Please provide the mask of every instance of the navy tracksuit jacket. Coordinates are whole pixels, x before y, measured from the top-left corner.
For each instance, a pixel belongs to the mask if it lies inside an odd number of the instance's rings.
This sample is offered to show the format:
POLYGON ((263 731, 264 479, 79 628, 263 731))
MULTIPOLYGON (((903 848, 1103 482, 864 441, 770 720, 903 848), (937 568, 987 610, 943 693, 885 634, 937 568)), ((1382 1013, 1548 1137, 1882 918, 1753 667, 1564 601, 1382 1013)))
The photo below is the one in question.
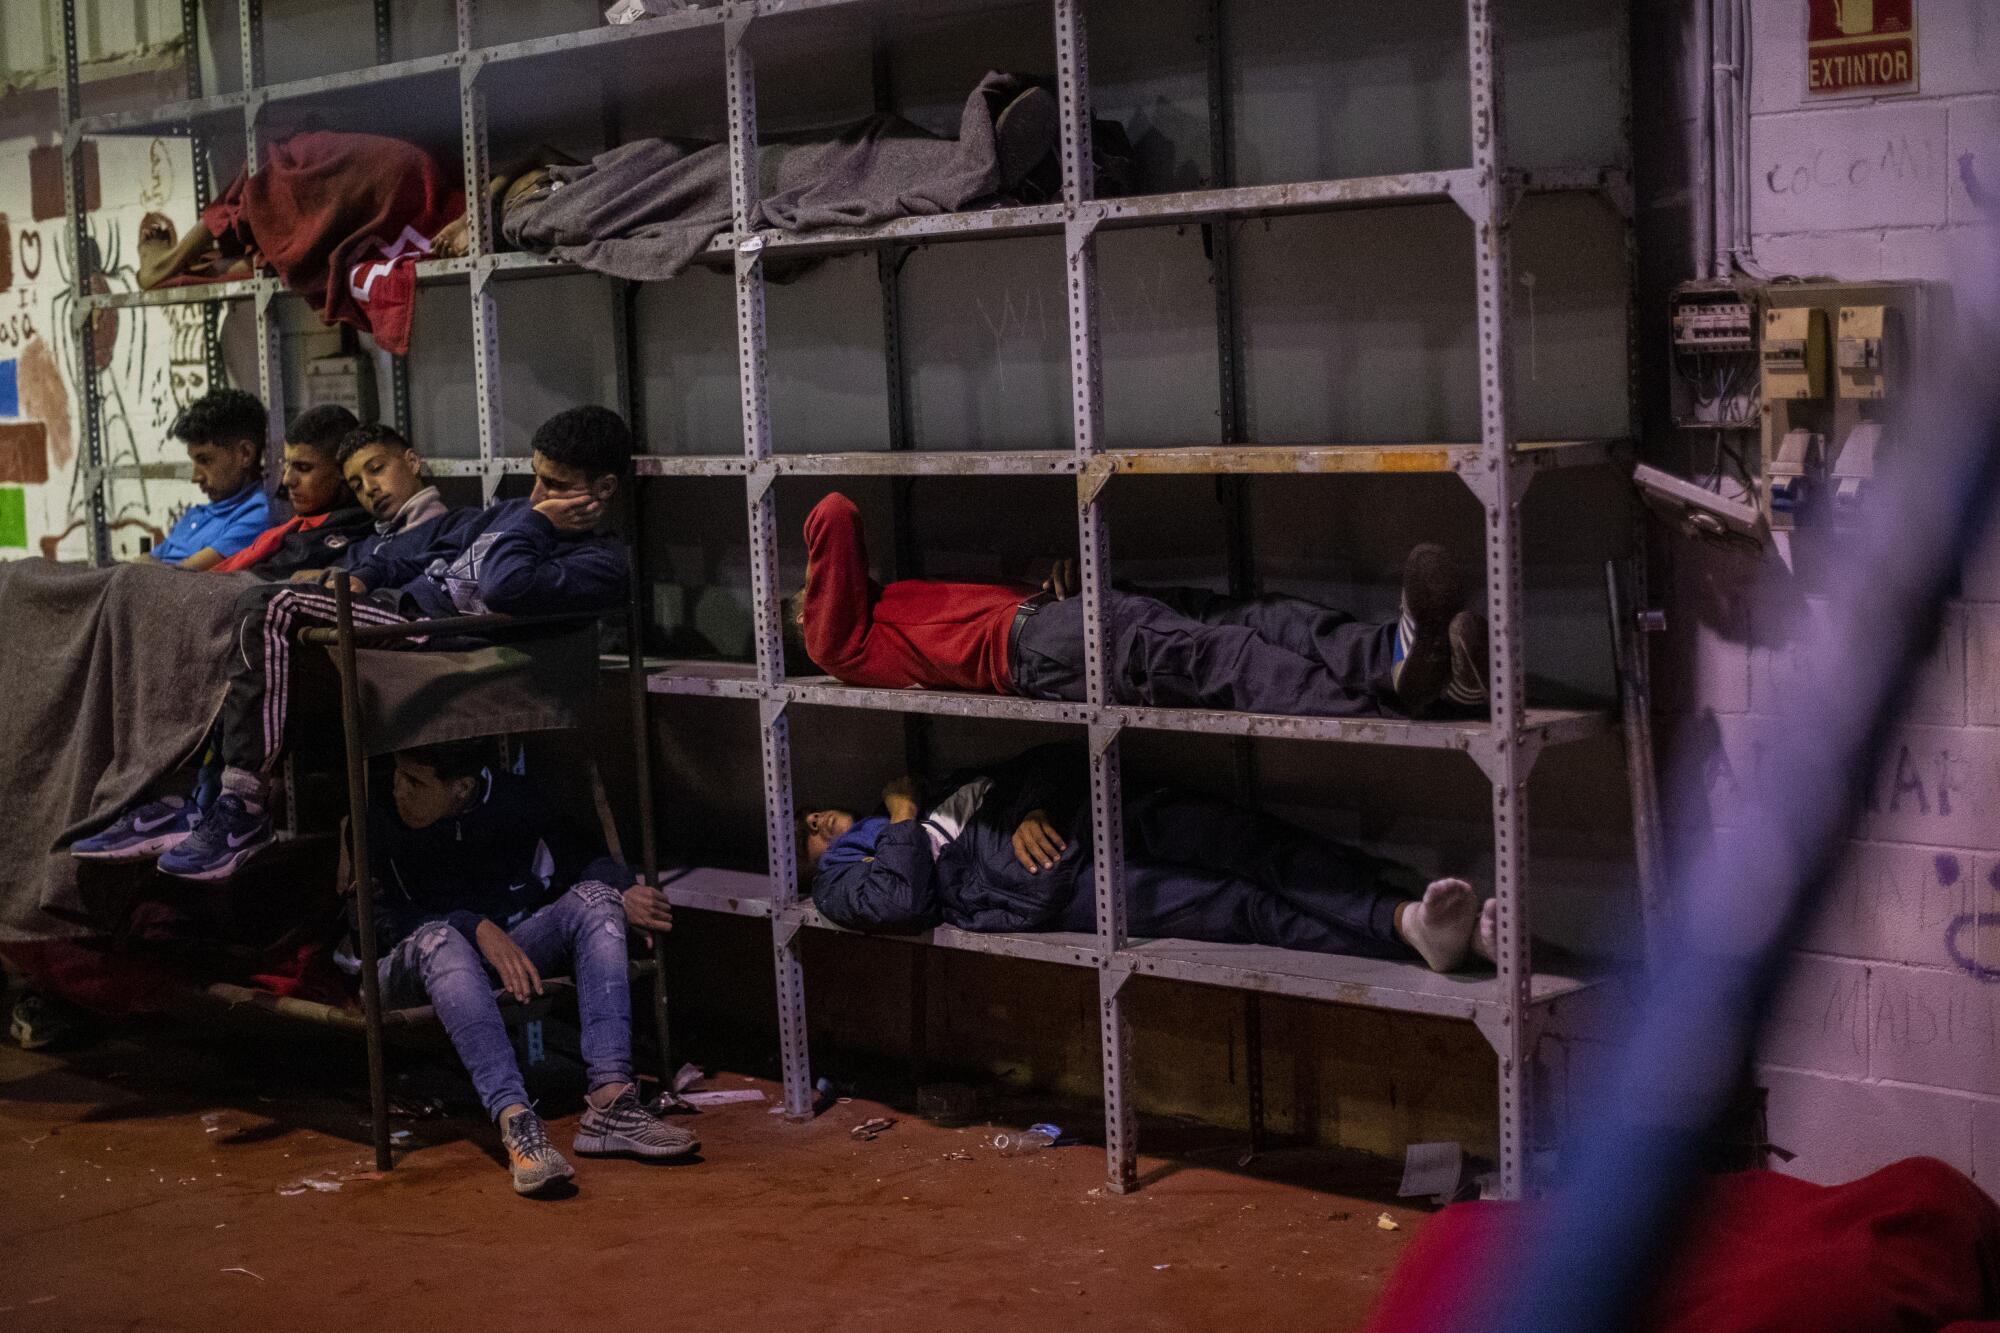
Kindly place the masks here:
MULTIPOLYGON (((916 822, 862 821, 824 857, 813 885, 814 902, 836 924, 863 931, 906 934, 941 922, 973 931, 1095 930, 1094 881, 1088 810, 1087 761, 1081 746, 1041 746, 1011 760, 955 776, 916 822), (1012 836, 1025 815, 1043 809, 1068 842, 1054 867, 1032 874, 1013 856, 1012 836), (961 828, 938 815, 976 797, 977 805, 961 828), (990 783, 981 795, 966 788, 978 782, 990 783)), ((1417 878, 1393 863, 1321 839, 1271 817, 1198 794, 1163 788, 1128 803, 1126 813, 1128 929, 1134 936, 1261 944, 1301 950, 1396 959, 1417 957, 1394 931, 1394 909, 1411 896, 1397 885, 1417 878)))

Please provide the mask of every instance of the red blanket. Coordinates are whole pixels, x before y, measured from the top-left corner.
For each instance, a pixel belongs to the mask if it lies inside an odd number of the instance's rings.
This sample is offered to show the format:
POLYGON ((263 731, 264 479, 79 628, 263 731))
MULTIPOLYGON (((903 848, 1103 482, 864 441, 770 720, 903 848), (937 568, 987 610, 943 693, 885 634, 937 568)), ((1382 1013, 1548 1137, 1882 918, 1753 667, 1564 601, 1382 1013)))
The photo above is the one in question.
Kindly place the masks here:
MULTIPOLYGON (((1826 1188, 1764 1170, 1714 1177, 1692 1210, 1690 1248, 1668 1276, 1651 1319, 1640 1326, 1655 1333, 1926 1333, 2000 1314, 2000 1210, 1971 1180, 1940 1161, 1909 1158, 1853 1182, 1826 1188)), ((1451 1206, 1425 1224, 1399 1263, 1371 1320, 1368 1333, 1428 1333, 1455 1328, 1454 1317, 1490 1306, 1488 1264, 1515 1245, 1539 1204, 1471 1203, 1451 1206)))
POLYGON ((308 130, 269 146, 256 175, 239 174, 201 216, 225 257, 248 256, 255 267, 271 266, 287 287, 308 299, 327 323, 345 323, 372 334, 380 345, 398 356, 407 353, 414 299, 414 263, 430 254, 430 237, 464 212, 463 182, 445 172, 427 151, 401 140, 376 135, 308 130))

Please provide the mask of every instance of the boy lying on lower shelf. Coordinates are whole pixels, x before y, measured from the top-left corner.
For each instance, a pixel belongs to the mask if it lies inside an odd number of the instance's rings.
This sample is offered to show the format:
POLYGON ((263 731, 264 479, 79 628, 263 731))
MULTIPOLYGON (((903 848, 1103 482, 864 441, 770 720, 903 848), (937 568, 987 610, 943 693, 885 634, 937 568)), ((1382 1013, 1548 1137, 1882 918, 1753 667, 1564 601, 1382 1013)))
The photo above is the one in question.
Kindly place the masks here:
POLYGON ((529 1195, 571 1178, 575 1171, 553 1146, 529 1099, 499 1010, 498 991, 522 1002, 542 991, 542 976, 573 973, 589 1084, 587 1103, 572 1145, 577 1154, 655 1159, 683 1156, 699 1146, 694 1135, 651 1114, 640 1104, 633 1079, 627 932, 671 930, 672 914, 662 890, 640 883, 596 838, 566 825, 532 782, 501 767, 490 740, 446 742, 397 753, 391 801, 376 799, 370 810, 369 858, 374 871, 373 913, 384 1007, 432 1005, 505 1142, 515 1191, 529 1195))
MULTIPOLYGON (((1423 963, 1438 973, 1459 970, 1472 955, 1491 961, 1497 910, 1462 879, 1443 878, 1427 884, 1409 868, 1323 839, 1266 815, 1189 791, 1158 789, 1128 801, 1125 811, 1127 926, 1132 936, 1234 943, 1423 963)), ((843 810, 818 810, 803 816, 799 833, 817 908, 839 926, 879 933, 907 933, 943 923, 978 932, 1091 931, 1096 929, 1086 755, 1077 744, 1039 746, 1011 760, 956 774, 927 802, 911 777, 897 780, 882 793, 886 813, 863 819, 843 810)))

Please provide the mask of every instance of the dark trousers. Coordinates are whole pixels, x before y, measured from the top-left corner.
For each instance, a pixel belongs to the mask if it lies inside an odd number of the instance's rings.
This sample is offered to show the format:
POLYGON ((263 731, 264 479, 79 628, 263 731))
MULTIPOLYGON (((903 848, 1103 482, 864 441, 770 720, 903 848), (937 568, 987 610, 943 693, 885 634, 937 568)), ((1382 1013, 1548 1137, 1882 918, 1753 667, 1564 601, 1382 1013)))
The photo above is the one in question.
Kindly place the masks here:
MULTIPOLYGON (((269 584, 246 589, 236 601, 237 649, 231 660, 227 690, 222 708, 217 750, 224 765, 261 773, 270 772, 283 748, 297 631, 308 626, 333 626, 336 620, 334 595, 329 591, 305 585, 269 584)), ((395 593, 382 591, 354 599, 352 610, 356 626, 407 623, 411 618, 394 609, 395 593)))
MULTIPOLYGON (((1414 895, 1418 878, 1403 867, 1320 838, 1270 816, 1193 793, 1165 790, 1142 796, 1126 809, 1126 886, 1129 933, 1139 937, 1256 944, 1316 952, 1401 960, 1419 956, 1395 931, 1395 910, 1414 895)), ((1094 873, 1079 874, 1077 891, 1054 930, 1095 931, 1094 873)))
MULTIPOLYGON (((1104 615, 1110 691, 1117 703, 1335 717, 1399 715, 1390 684, 1397 624, 1363 623, 1345 613, 1282 594, 1239 600, 1198 589, 1170 588, 1139 591, 1106 590, 1104 615)), ((1043 603, 1020 620, 1009 646, 1014 692, 1030 699, 1084 700, 1085 662, 1081 597, 1043 603)))

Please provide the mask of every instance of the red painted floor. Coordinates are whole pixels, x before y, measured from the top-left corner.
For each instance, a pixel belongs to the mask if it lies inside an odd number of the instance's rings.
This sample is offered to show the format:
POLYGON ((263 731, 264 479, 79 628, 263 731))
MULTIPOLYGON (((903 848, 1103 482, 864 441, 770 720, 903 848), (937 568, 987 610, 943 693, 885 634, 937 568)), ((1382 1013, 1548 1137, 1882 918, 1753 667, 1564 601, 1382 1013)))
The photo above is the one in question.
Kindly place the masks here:
MULTIPOLYGON (((715 1108, 698 1117, 703 1160, 673 1167, 581 1160, 576 1196, 546 1203, 514 1197, 487 1129, 461 1120, 397 1121, 411 1135, 391 1176, 372 1177, 359 1101, 339 1089, 283 1098, 285 1076, 262 1070, 240 1035, 209 1034, 206 1046, 149 1028, 63 1058, 29 1054, 0 1043, 0 1327, 18 1333, 48 1329, 397 1330, 673 1327, 724 1329, 1356 1329, 1421 1214, 1383 1201, 1384 1167, 1292 1152, 1235 1170, 1240 1143, 1142 1163, 1151 1183, 1127 1198, 1104 1190, 1102 1151, 1085 1145, 1007 1159, 987 1145, 993 1128, 944 1129, 859 1098, 796 1126, 756 1104, 715 1108), (873 1142, 855 1142, 849 1129, 878 1114, 898 1122, 873 1142), (1378 1228, 1385 1210, 1403 1229, 1378 1228)), ((567 1146, 574 1117, 553 1122, 557 1145, 567 1146)), ((723 1074, 710 1086, 774 1088, 723 1074)), ((359 1047, 329 1049, 358 1063, 359 1047)))

